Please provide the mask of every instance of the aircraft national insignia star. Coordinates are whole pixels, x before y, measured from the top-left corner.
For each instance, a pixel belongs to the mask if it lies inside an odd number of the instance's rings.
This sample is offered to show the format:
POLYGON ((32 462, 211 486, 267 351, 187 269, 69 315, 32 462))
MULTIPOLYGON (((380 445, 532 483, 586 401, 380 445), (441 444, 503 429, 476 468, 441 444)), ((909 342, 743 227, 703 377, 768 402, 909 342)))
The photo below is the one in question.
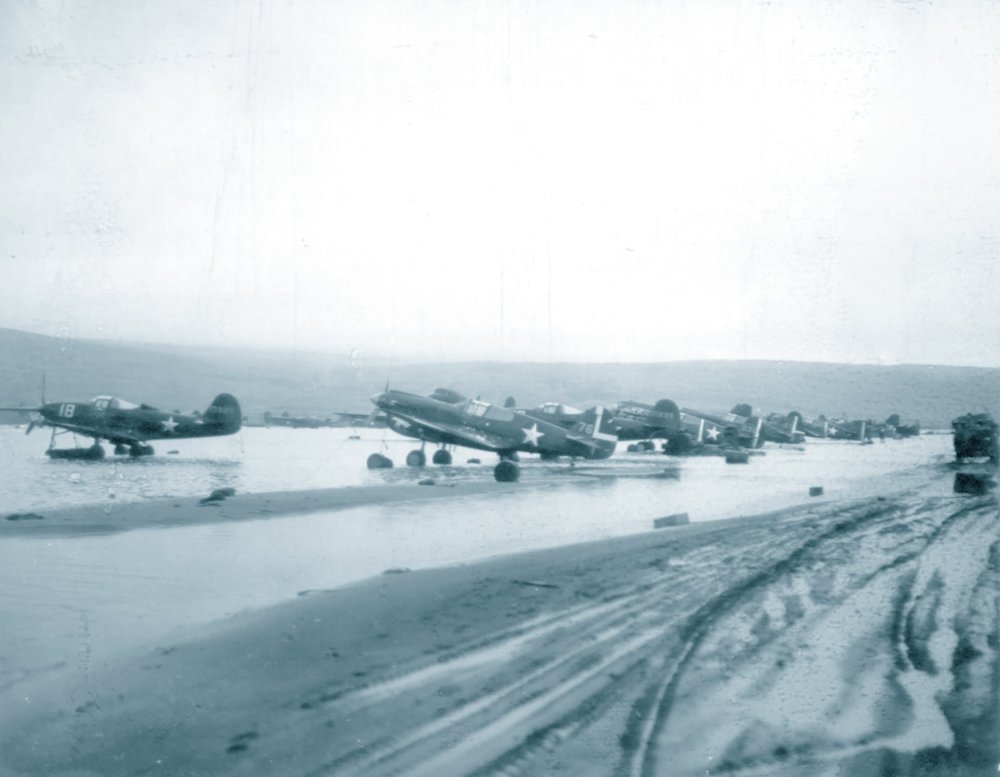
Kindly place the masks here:
POLYGON ((522 430, 525 436, 525 443, 538 447, 538 440, 544 433, 539 431, 537 423, 528 428, 522 430))
POLYGON ((172 434, 174 430, 178 425, 173 419, 173 417, 169 417, 165 420, 161 421, 161 424, 165 432, 172 434))
POLYGON ((706 429, 706 436, 710 439, 714 441, 718 439, 720 433, 718 429, 713 426, 706 429))

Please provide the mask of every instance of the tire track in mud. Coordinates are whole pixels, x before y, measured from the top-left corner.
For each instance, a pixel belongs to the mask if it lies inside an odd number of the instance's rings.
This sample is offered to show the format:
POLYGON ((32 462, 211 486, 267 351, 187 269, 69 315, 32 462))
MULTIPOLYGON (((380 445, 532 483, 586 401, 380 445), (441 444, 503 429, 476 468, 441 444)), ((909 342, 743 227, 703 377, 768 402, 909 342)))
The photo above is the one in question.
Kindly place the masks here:
MULTIPOLYGON (((690 656, 714 621, 751 591, 760 589, 823 543, 858 531, 861 526, 895 520, 904 510, 889 502, 826 508, 820 520, 809 509, 778 517, 764 526, 735 530, 666 560, 639 590, 608 591, 601 600, 537 619, 450 653, 436 664, 406 668, 384 681, 334 695, 326 704, 342 718, 378 719, 390 705, 398 709, 435 693, 435 686, 447 678, 470 691, 440 714, 414 726, 412 720, 400 720, 401 734, 355 749, 319 766, 312 774, 534 774, 539 761, 580 740, 579 733, 610 716, 619 720, 616 734, 603 733, 604 749, 612 754, 602 773, 640 774, 663 711, 669 712, 669 694, 690 656)), ((901 533, 897 538, 902 545, 913 540, 901 533)))
MULTIPOLYGON (((958 507, 952 498, 906 504, 901 514, 879 508, 834 525, 832 529, 804 543, 800 549, 705 604, 685 623, 686 650, 661 686, 649 713, 635 716, 643 722, 638 747, 625 761, 620 772, 644 777, 662 772, 669 754, 660 740, 676 705, 683 703, 681 686, 687 684, 687 701, 699 683, 698 674, 711 675, 703 666, 712 661, 712 641, 723 645, 725 634, 746 610, 752 610, 753 600, 779 596, 782 590, 794 591, 797 579, 808 586, 816 584, 816 575, 832 562, 840 564, 841 581, 832 580, 827 602, 817 601, 814 614, 800 614, 770 635, 743 635, 746 643, 726 659, 746 659, 746 653, 759 661, 769 644, 801 636, 802 626, 806 635, 833 612, 886 577, 887 591, 895 584, 895 602, 888 614, 892 629, 885 635, 895 658, 895 671, 901 673, 924 669, 931 665, 927 644, 927 627, 934 622, 943 596, 941 578, 948 556, 939 549, 950 544, 982 549, 980 562, 998 555, 996 537, 998 519, 995 501, 977 502, 958 507), (923 571, 921 560, 937 555, 923 571)), ((690 763, 675 773, 771 773, 788 769, 791 755, 810 763, 838 760, 877 746, 870 741, 860 744, 854 746, 821 745, 811 752, 799 752, 781 743, 765 759, 758 755, 744 762, 690 763)), ((716 677, 707 677, 728 689, 727 698, 733 696, 732 684, 716 669, 716 677)), ((907 744, 903 735, 882 737, 886 743, 907 744)), ((768 610, 758 602, 761 621, 767 626, 768 610)), ((761 733, 747 730, 745 736, 761 738, 761 733)), ((924 701, 933 700, 933 694, 924 692, 924 701)), ((684 708, 685 717, 693 712, 688 706, 684 708)), ((969 588, 969 573, 963 583, 969 588)), ((978 580, 978 571, 970 579, 978 580)))

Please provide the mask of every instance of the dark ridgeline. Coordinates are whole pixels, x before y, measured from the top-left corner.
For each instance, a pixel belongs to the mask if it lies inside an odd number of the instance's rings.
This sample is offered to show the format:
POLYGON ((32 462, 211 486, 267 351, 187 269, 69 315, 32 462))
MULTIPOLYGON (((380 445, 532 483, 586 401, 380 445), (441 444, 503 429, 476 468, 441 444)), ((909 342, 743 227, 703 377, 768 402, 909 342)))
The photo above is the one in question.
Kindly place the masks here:
MULTIPOLYGON (((188 411, 203 406, 204 398, 224 391, 239 396, 245 414, 255 417, 278 408, 293 415, 324 415, 333 411, 371 412, 370 396, 386 385, 418 393, 428 393, 438 387, 449 387, 469 396, 499 403, 512 394, 522 406, 554 401, 585 407, 631 399, 652 404, 662 399, 709 411, 725 411, 742 402, 763 413, 798 411, 805 415, 877 419, 896 413, 919 422, 923 429, 947 429, 954 418, 975 408, 999 413, 1000 368, 907 365, 895 366, 753 361, 696 361, 644 364, 496 363, 486 362, 352 366, 349 354, 127 344, 57 338, 0 328, 0 405, 33 406, 39 403, 42 375, 46 374, 48 400, 109 394, 188 411)), ((22 420, 13 414, 1 420, 16 424, 22 420)))

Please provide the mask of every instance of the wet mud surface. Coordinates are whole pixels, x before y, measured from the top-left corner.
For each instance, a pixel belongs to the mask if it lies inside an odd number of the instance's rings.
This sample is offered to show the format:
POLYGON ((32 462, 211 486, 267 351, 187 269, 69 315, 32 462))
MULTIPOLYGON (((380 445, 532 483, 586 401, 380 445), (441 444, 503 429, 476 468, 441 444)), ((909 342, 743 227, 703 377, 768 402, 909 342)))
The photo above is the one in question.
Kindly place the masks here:
POLYGON ((348 589, 303 592, 294 603, 230 619, 175 645, 127 653, 82 675, 75 667, 26 680, 5 691, 0 739, 0 774, 572 775, 967 775, 995 773, 1000 755, 998 644, 1000 588, 1000 517, 994 493, 935 495, 911 491, 858 500, 809 504, 762 518, 671 529, 643 536, 521 555, 453 569, 395 573, 348 589))

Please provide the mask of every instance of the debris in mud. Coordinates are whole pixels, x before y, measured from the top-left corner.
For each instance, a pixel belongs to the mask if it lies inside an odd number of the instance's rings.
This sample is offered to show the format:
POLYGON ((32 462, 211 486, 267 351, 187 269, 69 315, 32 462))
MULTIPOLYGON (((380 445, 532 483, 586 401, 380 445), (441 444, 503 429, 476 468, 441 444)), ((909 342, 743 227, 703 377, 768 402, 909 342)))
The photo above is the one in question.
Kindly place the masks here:
POLYGON ((970 413, 952 420, 954 450, 957 459, 988 457, 992 463, 996 464, 1000 463, 1000 445, 998 445, 998 426, 989 413, 974 414, 970 413))
POLYGON ((958 493, 974 495, 983 495, 997 486, 994 479, 987 475, 960 472, 955 474, 953 488, 953 493, 958 493))
POLYGON ((230 496, 235 495, 235 489, 231 487, 226 487, 213 490, 209 496, 200 500, 199 504, 206 504, 221 501, 230 496))
POLYGON ((235 736, 231 738, 229 748, 228 746, 226 752, 231 754, 244 751, 248 749, 248 743, 258 738, 259 734, 255 731, 250 731, 235 736))
POLYGON ((559 585, 538 581, 514 579, 511 582, 518 585, 541 588, 558 589, 559 585))
POLYGON ((689 524, 689 516, 687 512, 683 512, 654 519, 653 523, 654 529, 685 525, 689 524))
POLYGON ((383 575, 402 574, 408 573, 412 570, 408 567, 394 567, 386 569, 382 573, 383 575))
POLYGON ((36 513, 30 512, 28 513, 14 513, 6 515, 6 520, 10 521, 29 520, 42 520, 43 516, 36 513))
POLYGON ((432 486, 436 484, 435 479, 431 478, 426 478, 418 481, 418 485, 425 486, 432 486))
POLYGON ((743 451, 728 451, 725 455, 725 462, 728 464, 747 464, 749 461, 749 454, 743 451))
POLYGON ((818 496, 822 496, 824 492, 824 488, 821 486, 813 486, 809 488, 809 496, 813 497, 818 496))

